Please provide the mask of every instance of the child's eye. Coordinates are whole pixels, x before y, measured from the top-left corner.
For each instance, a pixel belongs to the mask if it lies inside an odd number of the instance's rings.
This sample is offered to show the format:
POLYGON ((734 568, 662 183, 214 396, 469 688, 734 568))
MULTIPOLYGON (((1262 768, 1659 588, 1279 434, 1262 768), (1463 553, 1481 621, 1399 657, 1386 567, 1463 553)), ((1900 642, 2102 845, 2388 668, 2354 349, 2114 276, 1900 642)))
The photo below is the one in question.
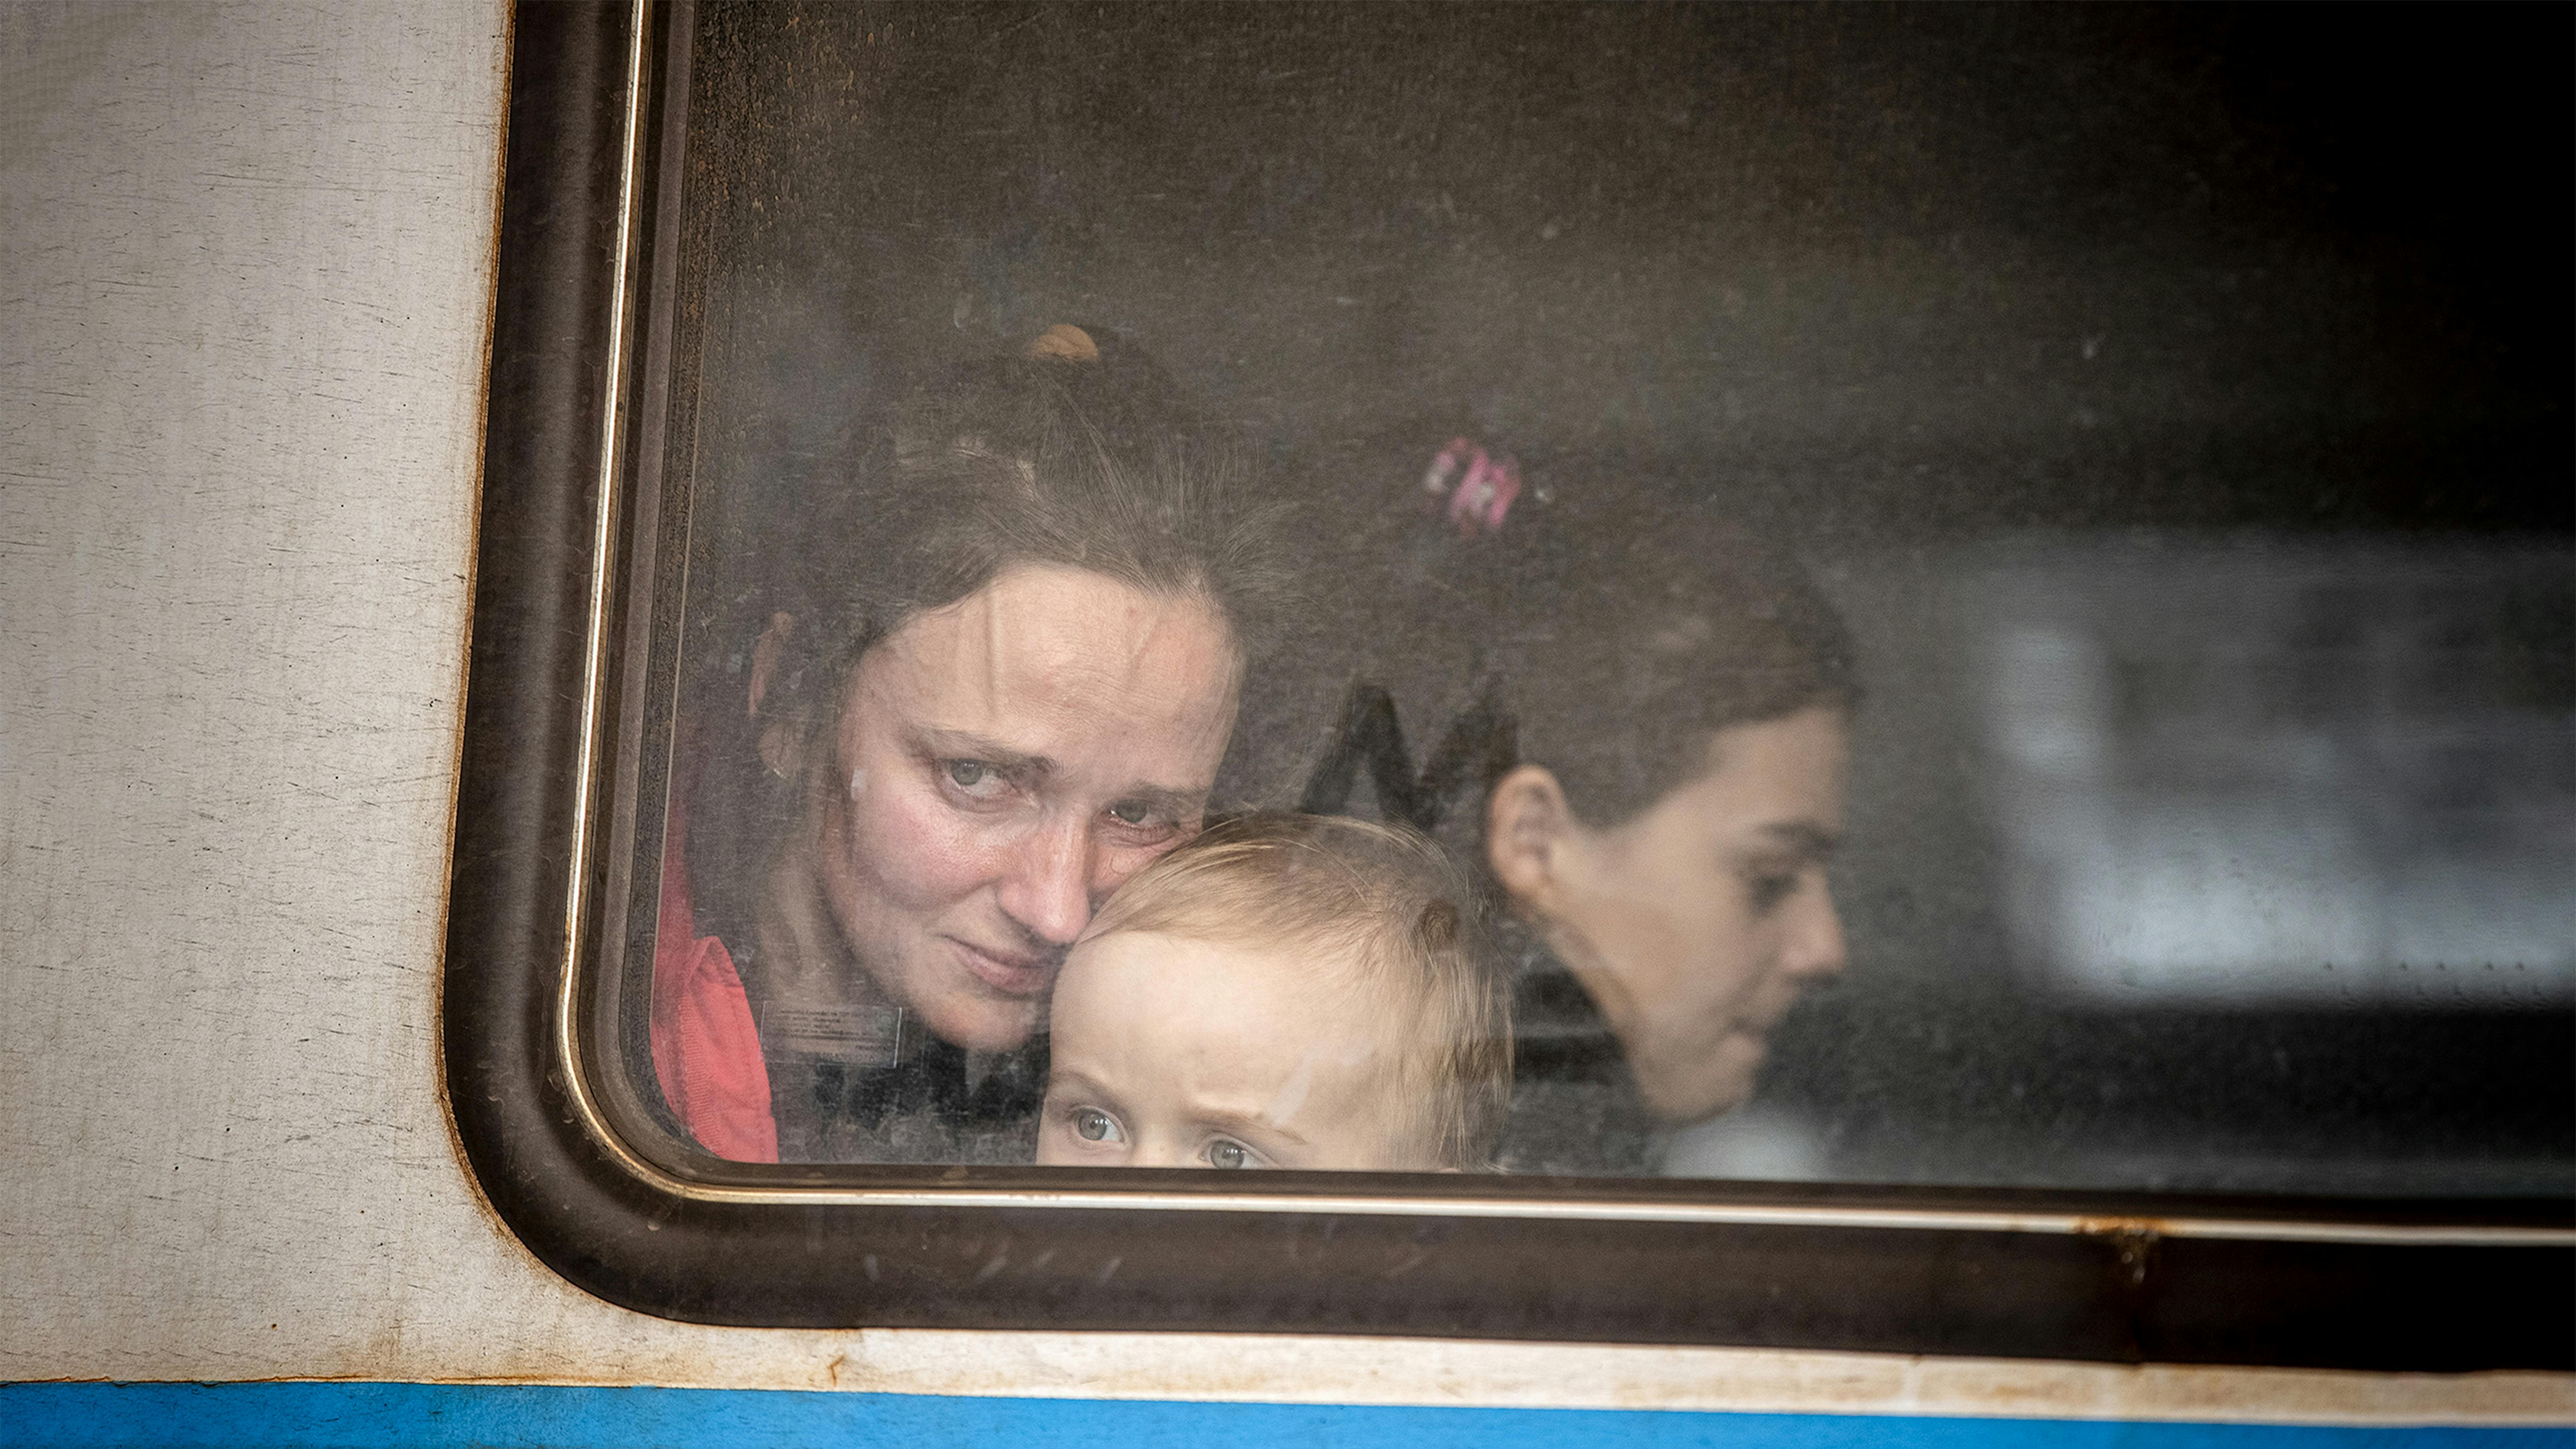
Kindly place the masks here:
POLYGON ((1255 1168, 1264 1165, 1258 1154, 1244 1144, 1228 1139, 1219 1138, 1211 1142, 1205 1153, 1210 1166, 1221 1169, 1240 1169, 1255 1168))
POLYGON ((1084 1140, 1094 1142, 1115 1142, 1123 1140, 1123 1135, 1115 1119, 1105 1112, 1092 1108, 1076 1108, 1071 1115, 1071 1125, 1076 1135, 1084 1140))

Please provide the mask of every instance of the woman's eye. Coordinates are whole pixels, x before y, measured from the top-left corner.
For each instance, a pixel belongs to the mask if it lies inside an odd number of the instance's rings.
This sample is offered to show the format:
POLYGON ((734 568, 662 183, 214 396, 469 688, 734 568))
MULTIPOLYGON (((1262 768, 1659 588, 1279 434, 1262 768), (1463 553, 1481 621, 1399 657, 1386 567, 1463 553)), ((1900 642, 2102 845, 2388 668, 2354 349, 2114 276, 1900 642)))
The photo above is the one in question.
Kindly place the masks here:
POLYGON ((1766 913, 1776 908, 1792 896, 1798 890, 1799 878, 1794 875, 1756 876, 1748 882, 1751 906, 1757 915, 1766 913))
POLYGON ((1098 1109, 1078 1108, 1072 1115, 1073 1131, 1083 1140, 1095 1142, 1111 1142, 1123 1140, 1116 1120, 1098 1109))
POLYGON ((1119 802, 1108 807, 1107 813, 1122 824, 1133 827, 1144 825, 1152 816, 1151 808, 1141 803, 1129 802, 1119 802))
POLYGON ((1211 1143, 1207 1151, 1207 1160, 1212 1167, 1223 1169, 1243 1169, 1257 1166, 1259 1160, 1252 1150, 1240 1143, 1225 1139, 1219 1139, 1211 1143))

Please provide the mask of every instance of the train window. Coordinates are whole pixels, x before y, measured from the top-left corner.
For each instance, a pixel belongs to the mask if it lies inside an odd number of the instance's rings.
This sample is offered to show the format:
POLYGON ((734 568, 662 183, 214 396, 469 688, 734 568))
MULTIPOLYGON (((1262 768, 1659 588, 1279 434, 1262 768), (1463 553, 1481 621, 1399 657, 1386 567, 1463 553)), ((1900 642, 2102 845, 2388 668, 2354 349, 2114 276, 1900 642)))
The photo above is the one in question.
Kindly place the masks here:
POLYGON ((2565 175, 2563 12, 2362 19, 2321 50, 2304 15, 2166 11, 698 5, 521 13, 449 975, 450 1098, 486 1190, 549 1262, 634 1307, 719 1322, 1314 1328, 2408 1367, 2564 1366, 2576 1173, 2576 571, 2570 553, 2565 195, 2512 177, 2565 175), (2395 66, 2423 82, 2395 111, 2369 77, 2395 66))

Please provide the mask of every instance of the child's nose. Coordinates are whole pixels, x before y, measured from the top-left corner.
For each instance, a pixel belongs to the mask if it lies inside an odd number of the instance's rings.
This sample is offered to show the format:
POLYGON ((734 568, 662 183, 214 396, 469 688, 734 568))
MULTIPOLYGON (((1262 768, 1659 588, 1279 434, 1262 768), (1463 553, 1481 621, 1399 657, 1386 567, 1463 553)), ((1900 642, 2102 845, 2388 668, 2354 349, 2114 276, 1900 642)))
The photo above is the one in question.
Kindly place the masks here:
POLYGON ((1143 1168, 1182 1168, 1206 1165, 1196 1160, 1189 1143, 1171 1139, 1150 1137, 1136 1145, 1126 1165, 1143 1168))

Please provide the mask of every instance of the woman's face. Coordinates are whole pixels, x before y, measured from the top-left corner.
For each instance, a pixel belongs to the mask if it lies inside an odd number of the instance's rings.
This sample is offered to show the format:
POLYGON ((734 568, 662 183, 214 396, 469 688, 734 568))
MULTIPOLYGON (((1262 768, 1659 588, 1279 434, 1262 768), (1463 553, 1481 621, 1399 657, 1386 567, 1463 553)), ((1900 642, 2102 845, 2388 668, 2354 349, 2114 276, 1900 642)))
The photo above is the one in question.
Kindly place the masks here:
POLYGON ((1843 969, 1846 949, 1826 878, 1826 864, 1842 827, 1848 725, 1841 710, 1819 707, 1781 719, 1730 728, 1712 738, 1711 767, 1623 825, 1598 832, 1570 822, 1551 868, 1547 900, 1522 902, 1601 1007, 1622 1043, 1649 1108, 1668 1122, 1697 1121, 1739 1105, 1751 1095, 1768 1039, 1805 985, 1843 969))
POLYGON ((1074 566, 1019 566, 957 604, 914 617, 869 650, 853 673, 815 792, 811 835, 821 895, 848 951, 895 1003, 914 1011, 936 1036, 971 1049, 1008 1049, 1036 1028, 1064 953, 1108 894, 1138 869, 1195 832, 1234 718, 1241 661, 1222 616, 1202 597, 1158 595, 1074 566))

